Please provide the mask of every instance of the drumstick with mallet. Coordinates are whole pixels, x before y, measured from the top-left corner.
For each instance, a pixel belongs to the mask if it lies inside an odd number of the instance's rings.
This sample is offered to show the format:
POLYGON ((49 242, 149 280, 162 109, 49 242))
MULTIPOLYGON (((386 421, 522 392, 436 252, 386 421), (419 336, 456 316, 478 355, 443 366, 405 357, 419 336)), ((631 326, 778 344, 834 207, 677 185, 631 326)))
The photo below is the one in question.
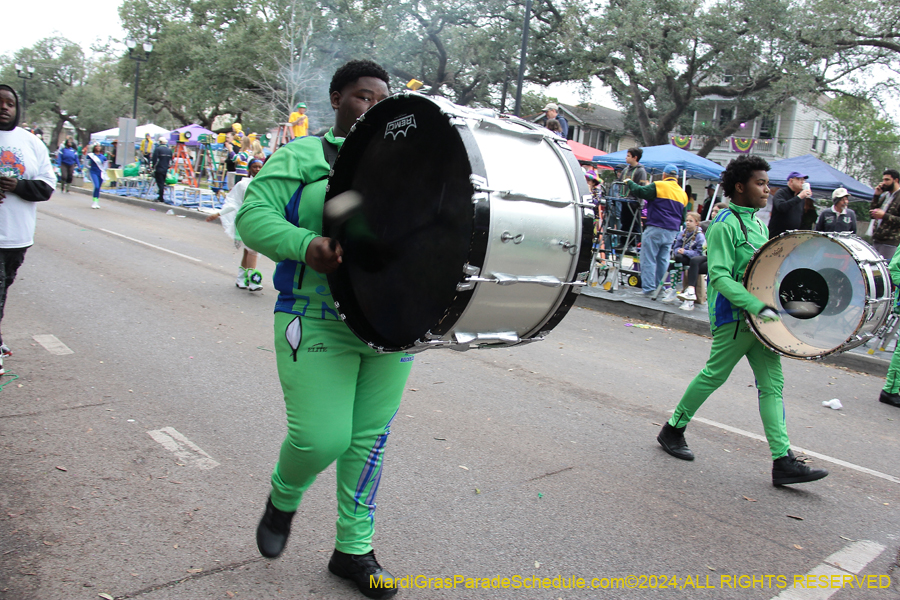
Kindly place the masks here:
MULTIPOLYGON (((362 194, 354 190, 348 190, 330 199, 325 203, 323 213, 323 220, 326 228, 333 234, 349 220, 360 212, 363 202, 363 198, 362 194)), ((329 245, 333 252, 336 248, 337 242, 336 236, 332 235, 329 245)))

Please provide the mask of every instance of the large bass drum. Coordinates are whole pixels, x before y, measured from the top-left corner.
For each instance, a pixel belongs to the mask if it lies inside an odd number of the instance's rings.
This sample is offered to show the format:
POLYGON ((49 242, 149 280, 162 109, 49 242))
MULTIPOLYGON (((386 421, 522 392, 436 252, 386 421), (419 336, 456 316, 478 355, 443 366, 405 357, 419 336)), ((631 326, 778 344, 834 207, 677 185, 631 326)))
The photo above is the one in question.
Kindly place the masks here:
POLYGON ((357 212, 339 224, 326 221, 324 235, 338 239, 344 250, 343 265, 328 278, 338 312, 353 332, 376 350, 386 352, 448 347, 461 350, 477 347, 508 346, 543 338, 568 312, 587 277, 591 251, 593 208, 583 172, 564 139, 520 119, 504 119, 416 93, 400 93, 377 104, 359 119, 345 140, 330 175, 326 201, 351 190, 362 195, 357 212))
POLYGON ((810 231, 790 231, 770 240, 755 253, 744 274, 744 285, 753 295, 780 312, 781 321, 766 323, 751 315, 748 320, 754 333, 767 346, 782 355, 800 359, 817 359, 854 348, 873 338, 887 320, 892 306, 890 279, 885 261, 869 244, 849 233, 829 233, 810 231))

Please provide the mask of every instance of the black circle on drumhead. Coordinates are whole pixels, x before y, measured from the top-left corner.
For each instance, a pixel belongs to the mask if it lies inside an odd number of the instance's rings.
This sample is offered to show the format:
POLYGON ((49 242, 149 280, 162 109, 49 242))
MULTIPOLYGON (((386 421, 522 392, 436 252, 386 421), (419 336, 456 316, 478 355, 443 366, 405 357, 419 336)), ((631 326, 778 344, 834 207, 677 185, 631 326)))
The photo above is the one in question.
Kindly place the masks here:
POLYGON ((784 313, 799 319, 809 319, 820 315, 828 303, 829 295, 829 285, 819 272, 811 269, 802 268, 791 271, 783 278, 779 290, 779 297, 784 313))
POLYGON ((474 223, 472 170, 466 148, 458 132, 436 103, 418 96, 394 96, 370 109, 344 142, 329 182, 328 199, 350 189, 362 193, 361 209, 334 230, 324 234, 337 238, 344 250, 343 265, 329 277, 329 284, 349 327, 365 341, 389 350, 405 349, 441 324, 460 292, 456 291, 468 258, 474 223))
POLYGON ((844 271, 834 268, 823 268, 818 271, 827 284, 829 291, 829 303, 824 309, 822 314, 826 316, 833 316, 841 313, 850 306, 853 296, 853 287, 852 283, 844 271))

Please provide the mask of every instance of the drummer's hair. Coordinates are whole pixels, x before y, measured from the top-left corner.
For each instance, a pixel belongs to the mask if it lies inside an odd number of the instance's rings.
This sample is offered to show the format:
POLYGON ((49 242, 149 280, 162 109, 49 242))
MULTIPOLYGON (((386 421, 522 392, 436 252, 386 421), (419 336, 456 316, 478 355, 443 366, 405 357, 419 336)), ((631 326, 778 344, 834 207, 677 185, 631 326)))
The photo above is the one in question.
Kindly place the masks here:
POLYGON ((725 196, 732 198, 735 191, 735 187, 737 183, 746 184, 750 179, 753 172, 758 170, 769 171, 771 166, 761 157, 753 155, 742 155, 730 161, 721 175, 723 189, 725 196))
POLYGON ((643 152, 641 148, 637 147, 634 147, 627 149, 627 153, 633 154, 631 155, 634 156, 636 160, 640 161, 642 157, 643 152))
POLYGON ((360 77, 372 77, 380 79, 390 88, 389 76, 386 70, 376 63, 370 60, 352 60, 339 67, 333 76, 329 90, 329 95, 336 91, 340 92, 347 85, 358 80, 360 77))

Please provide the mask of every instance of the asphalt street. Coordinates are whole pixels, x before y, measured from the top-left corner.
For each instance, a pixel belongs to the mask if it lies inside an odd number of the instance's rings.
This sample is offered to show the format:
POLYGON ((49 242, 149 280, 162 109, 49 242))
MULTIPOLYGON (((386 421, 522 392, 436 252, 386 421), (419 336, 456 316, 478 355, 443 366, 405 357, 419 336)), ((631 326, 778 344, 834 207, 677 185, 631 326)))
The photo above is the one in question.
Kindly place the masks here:
MULTIPOLYGON (((686 432, 697 461, 680 462, 660 450, 655 435, 708 355, 710 338, 674 330, 627 326, 635 320, 576 306, 546 341, 511 349, 418 354, 390 438, 378 501, 375 549, 380 562, 397 576, 410 576, 397 598, 655 599, 659 598, 873 600, 900 598, 900 410, 877 402, 884 379, 834 366, 785 360, 785 402, 791 442, 832 473, 823 481, 784 488, 771 487, 771 457, 763 440, 751 370, 744 362, 703 408, 686 432), (821 405, 840 398, 841 411, 821 405)), ((356 599, 364 596, 325 570, 334 543, 334 467, 325 471, 303 499, 285 555, 273 562, 260 558, 253 538, 286 425, 272 348, 273 264, 261 256, 265 290, 254 294, 233 284, 240 255, 218 225, 165 213, 157 204, 102 201, 102 210, 91 210, 88 196, 57 193, 39 208, 36 241, 8 295, 3 341, 12 348, 0 396, 0 600, 139 598, 143 600, 268 599, 356 599)))

